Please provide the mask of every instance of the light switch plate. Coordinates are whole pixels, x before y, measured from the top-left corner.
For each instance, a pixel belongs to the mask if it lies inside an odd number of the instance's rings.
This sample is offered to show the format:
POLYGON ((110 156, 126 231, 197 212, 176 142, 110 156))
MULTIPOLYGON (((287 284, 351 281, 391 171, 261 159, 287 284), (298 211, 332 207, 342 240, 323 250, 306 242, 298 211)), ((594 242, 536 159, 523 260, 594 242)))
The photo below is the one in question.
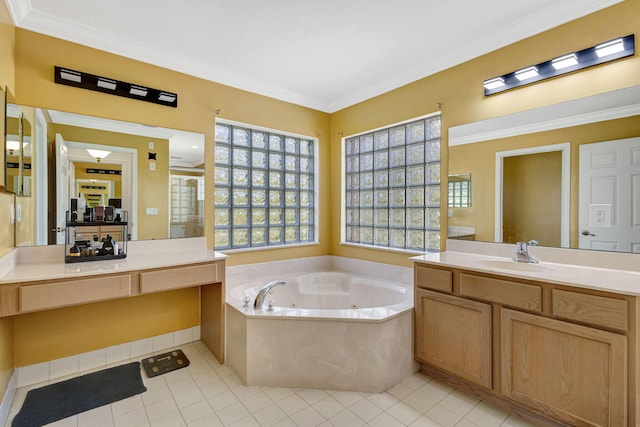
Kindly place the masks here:
POLYGON ((146 215, 149 216, 157 216, 158 214, 158 208, 146 208, 146 215))
POLYGON ((149 141, 148 144, 148 148, 152 150, 153 148, 154 150, 154 143, 153 141, 149 141))

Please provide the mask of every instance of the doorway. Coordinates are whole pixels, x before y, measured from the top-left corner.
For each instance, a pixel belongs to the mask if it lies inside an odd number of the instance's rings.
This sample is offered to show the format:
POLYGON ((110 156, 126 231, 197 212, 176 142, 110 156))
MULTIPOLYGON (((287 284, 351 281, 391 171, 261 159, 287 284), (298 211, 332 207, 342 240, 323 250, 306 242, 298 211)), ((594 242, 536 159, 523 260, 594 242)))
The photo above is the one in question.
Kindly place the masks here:
POLYGON ((559 144, 506 151, 496 153, 495 198, 495 241, 509 243, 534 240, 538 244, 544 246, 569 247, 569 243, 570 143, 559 144))

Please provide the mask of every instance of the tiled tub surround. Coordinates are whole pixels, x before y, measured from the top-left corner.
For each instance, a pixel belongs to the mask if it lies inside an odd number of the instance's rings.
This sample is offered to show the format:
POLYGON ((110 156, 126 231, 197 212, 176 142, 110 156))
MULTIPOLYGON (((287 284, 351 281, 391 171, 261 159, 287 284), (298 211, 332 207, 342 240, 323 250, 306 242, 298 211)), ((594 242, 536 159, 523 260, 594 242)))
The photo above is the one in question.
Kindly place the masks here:
POLYGON ((248 265, 228 268, 227 273, 226 311, 227 363, 249 386, 303 387, 370 392, 381 392, 396 384, 416 369, 412 351, 413 293, 411 269, 345 258, 327 256, 290 261, 248 265), (258 289, 271 280, 283 280, 288 284, 273 288, 274 310, 254 310, 252 304, 258 289), (249 307, 243 306, 242 295, 251 296, 249 307))

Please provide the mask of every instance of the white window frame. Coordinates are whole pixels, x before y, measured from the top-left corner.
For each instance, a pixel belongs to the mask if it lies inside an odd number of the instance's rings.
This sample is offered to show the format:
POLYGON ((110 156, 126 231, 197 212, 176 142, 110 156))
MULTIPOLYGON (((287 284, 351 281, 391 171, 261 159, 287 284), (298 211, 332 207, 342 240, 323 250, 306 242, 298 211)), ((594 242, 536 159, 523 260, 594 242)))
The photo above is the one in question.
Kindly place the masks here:
MULTIPOLYGON (((358 243, 347 241, 347 188, 346 184, 347 174, 346 160, 347 156, 346 149, 346 144, 348 140, 361 136, 375 133, 384 130, 389 130, 398 126, 404 125, 421 120, 425 120, 438 117, 442 120, 440 112, 435 112, 403 121, 387 125, 381 127, 342 137, 341 142, 341 212, 340 223, 341 227, 340 238, 340 245, 395 252, 411 254, 418 254, 426 252, 436 252, 440 249, 426 249, 428 245, 425 237, 425 249, 421 250, 410 248, 402 248, 390 246, 383 246, 372 244, 358 243)), ((438 210, 441 211, 443 197, 442 192, 442 173, 440 173, 440 198, 438 210)), ((440 146, 440 160, 438 161, 441 166, 442 160, 442 145, 440 146)), ((425 224, 424 231, 431 230, 435 230, 427 228, 427 220, 425 216, 425 224)), ((441 233, 441 221, 438 233, 440 239, 441 233)), ((442 129, 439 138, 441 145, 442 143, 442 129)), ((425 189, 428 184, 425 181, 425 189)), ((407 205, 404 208, 406 213, 407 205)))
MULTIPOLYGON (((319 213, 320 209, 319 200, 319 139, 315 137, 255 125, 242 122, 225 119, 216 118, 214 125, 214 135, 215 133, 215 125, 220 124, 231 126, 244 128, 260 132, 271 133, 289 137, 308 140, 313 142, 313 178, 312 197, 313 203, 312 207, 313 211, 313 222, 312 226, 313 232, 313 240, 306 242, 300 242, 276 244, 269 244, 258 246, 251 246, 236 248, 221 248, 216 250, 223 253, 246 252, 251 251, 274 250, 294 247, 315 245, 319 245, 319 213)), ((215 199, 214 201, 214 212, 215 210, 215 199)))

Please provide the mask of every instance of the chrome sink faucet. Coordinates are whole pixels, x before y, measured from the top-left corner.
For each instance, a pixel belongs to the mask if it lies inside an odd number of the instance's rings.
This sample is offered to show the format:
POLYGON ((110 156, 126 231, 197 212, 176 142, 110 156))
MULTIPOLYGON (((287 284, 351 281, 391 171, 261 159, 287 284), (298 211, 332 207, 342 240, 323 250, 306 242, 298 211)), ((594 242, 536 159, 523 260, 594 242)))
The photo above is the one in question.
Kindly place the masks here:
POLYGON ((516 255, 513 259, 514 261, 528 263, 539 263, 538 260, 528 253, 527 243, 523 242, 517 242, 516 251, 516 255))
POLYGON ((280 285, 284 285, 287 283, 283 281, 273 281, 263 286, 258 292, 254 304, 254 309, 262 309, 262 306, 267 295, 273 287, 280 285))

